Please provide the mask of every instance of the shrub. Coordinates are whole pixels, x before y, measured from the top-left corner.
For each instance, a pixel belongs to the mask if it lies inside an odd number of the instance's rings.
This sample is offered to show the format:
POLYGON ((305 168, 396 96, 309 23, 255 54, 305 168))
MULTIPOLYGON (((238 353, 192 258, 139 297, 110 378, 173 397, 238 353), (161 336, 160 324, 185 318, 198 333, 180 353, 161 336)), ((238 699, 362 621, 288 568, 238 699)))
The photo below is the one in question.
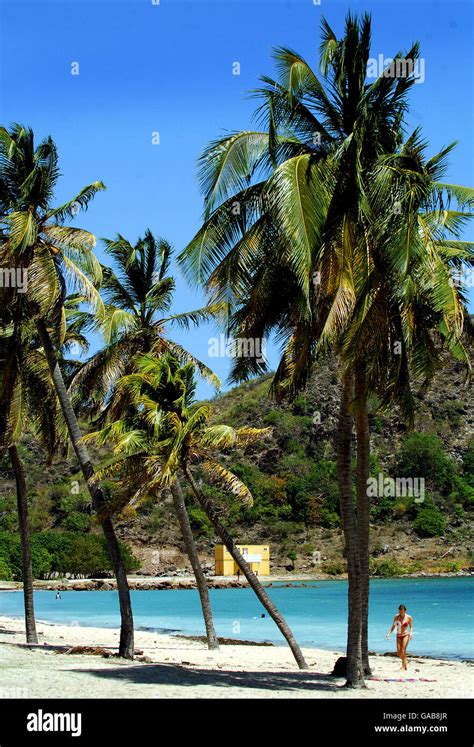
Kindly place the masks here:
POLYGON ((340 526, 341 522, 340 516, 337 513, 326 508, 322 508, 320 516, 320 522, 322 527, 329 528, 334 528, 340 526))
POLYGON ((430 537, 433 536, 439 536, 444 533, 446 524, 444 516, 439 510, 434 507, 421 508, 414 522, 414 528, 420 536, 430 537))
POLYGON ((253 507, 247 508, 236 498, 232 505, 232 522, 239 523, 242 517, 246 523, 254 523, 259 519, 284 519, 299 518, 297 510, 294 512, 287 493, 286 484, 286 477, 266 474, 253 465, 239 462, 230 466, 231 471, 235 473, 250 490, 254 500, 253 507))
POLYGON ((469 442, 468 448, 466 452, 463 457, 463 474, 466 481, 470 486, 474 488, 474 439, 469 442))
POLYGON ((76 576, 97 576, 112 571, 112 563, 109 557, 102 539, 95 535, 84 535, 82 536, 75 536, 72 542, 71 555, 69 561, 69 572, 76 576))
POLYGON ((467 507, 474 504, 474 481, 472 485, 469 481, 469 475, 465 476, 455 475, 453 481, 452 489, 450 496, 453 500, 461 502, 467 507))
POLYGON ((129 523, 137 519, 137 508, 134 506, 126 505, 120 512, 117 517, 118 521, 126 523, 129 523))
POLYGON ((32 535, 32 545, 46 549, 49 553, 51 557, 51 561, 50 574, 58 574, 62 576, 70 571, 71 558, 73 547, 74 535, 66 532, 56 532, 48 530, 32 535))
POLYGON ((454 517, 461 520, 465 518, 466 513, 462 505, 460 504, 455 504, 452 511, 454 517))
POLYGON ((305 395, 301 393, 294 398, 292 405, 292 410, 294 415, 301 416, 307 415, 309 410, 309 404, 305 395))
POLYGON ((84 532, 88 529, 90 521, 89 517, 87 514, 77 511, 73 511, 65 517, 62 523, 64 527, 67 531, 78 532, 84 532))
POLYGON ((204 536, 208 537, 212 535, 213 529, 206 514, 200 506, 190 506, 188 509, 188 513, 192 529, 200 536, 204 536))
POLYGON ((447 572, 457 572, 461 570, 461 565, 459 562, 455 561, 449 561, 444 564, 444 571, 447 572))
POLYGON ((391 516, 395 506, 394 498, 390 496, 386 496, 385 495, 372 497, 371 500, 370 515, 372 520, 384 521, 391 516))
POLYGON ((396 518, 400 518, 411 510, 413 506, 413 502, 409 497, 404 500, 398 500, 393 503, 393 511, 396 518))
POLYGON ((20 539, 16 534, 5 532, 0 532, 0 559, 9 570, 10 576, 15 579, 18 571, 21 571, 21 550, 20 539))
POLYGON ((0 496, 0 531, 10 532, 16 530, 18 524, 16 508, 16 500, 14 496, 0 496))
POLYGON ((412 433, 406 436, 396 457, 396 475, 414 478, 424 478, 432 483, 440 492, 448 494, 456 476, 456 468, 454 462, 444 453, 442 441, 437 436, 424 433, 412 433))
POLYGON ((278 410, 271 410, 264 416, 263 420, 264 424, 269 426, 273 426, 280 422, 282 413, 278 410))
POLYGON ((29 513, 30 515, 30 523, 32 532, 40 531, 51 526, 52 510, 52 502, 50 494, 47 490, 44 489, 39 491, 33 498, 31 504, 29 513))
MULTIPOLYGON (((32 568, 32 573, 34 578, 40 578, 45 576, 51 569, 52 559, 51 555, 46 548, 42 547, 34 542, 32 537, 30 544, 32 568)), ((22 551, 20 537, 12 535, 9 545, 9 562, 14 580, 23 581, 22 551)))
POLYGON ((12 570, 10 565, 6 559, 0 556, 0 580, 11 581, 13 578, 12 570))
MULTIPOLYGON (((36 578, 43 578, 50 572, 52 564, 52 557, 48 550, 38 546, 31 542, 31 555, 33 576, 36 578)), ((23 572, 21 566, 21 572, 19 576, 19 580, 23 580, 23 572)))
POLYGON ((286 557, 291 561, 293 568, 298 556, 296 550, 293 549, 288 552, 286 557))
POLYGON ((334 560, 332 561, 327 561, 321 564, 321 571, 329 575, 338 575, 343 574, 347 572, 347 567, 345 562, 341 560, 334 560))
POLYGON ((407 568, 403 567, 395 560, 391 558, 386 558, 378 560, 370 557, 369 562, 369 570, 371 575, 381 577, 390 577, 403 575, 407 572, 407 568))
MULTIPOLYGON (((107 574, 112 572, 113 566, 105 539, 97 535, 89 534, 87 535, 74 535, 72 543, 72 550, 69 568, 69 572, 77 576, 97 576, 107 574)), ((124 543, 119 540, 119 544, 126 572, 129 573, 137 570, 140 566, 138 559, 134 556, 129 547, 124 543)))
MULTIPOLYGON (((140 562, 136 556, 133 553, 130 547, 125 543, 119 540, 119 545, 121 552, 126 572, 131 573, 137 571, 140 567, 140 562)), ((105 544, 105 539, 103 539, 103 540, 105 544)))

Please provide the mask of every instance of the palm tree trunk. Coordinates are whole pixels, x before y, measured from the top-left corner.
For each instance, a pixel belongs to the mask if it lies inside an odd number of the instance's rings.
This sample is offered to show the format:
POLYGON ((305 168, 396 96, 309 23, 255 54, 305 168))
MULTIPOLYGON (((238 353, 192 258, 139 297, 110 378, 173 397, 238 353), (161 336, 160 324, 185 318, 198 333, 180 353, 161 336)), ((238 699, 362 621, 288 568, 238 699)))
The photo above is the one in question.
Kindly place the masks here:
POLYGON ((274 621, 285 638, 300 669, 307 669, 308 667, 300 648, 293 635, 291 630, 242 555, 236 546, 234 541, 220 521, 212 504, 198 487, 188 466, 183 464, 184 473, 197 499, 223 543, 247 579, 251 588, 274 621))
POLYGON ((357 520, 352 494, 352 468, 351 464, 352 450, 352 431, 353 419, 350 408, 354 393, 353 373, 344 373, 343 377, 336 446, 337 458, 337 469, 341 516, 345 541, 348 572, 348 627, 347 650, 347 676, 346 687, 365 687, 361 657, 361 637, 362 609, 361 586, 360 559, 358 545, 357 520))
POLYGON ((185 544, 187 553, 192 566, 199 594, 205 624, 208 647, 211 650, 219 649, 218 639, 214 628, 211 605, 210 604, 207 582, 200 563, 191 527, 189 518, 179 480, 177 477, 171 488, 172 495, 176 512, 185 544))
POLYGON ((356 370, 355 377, 355 395, 356 401, 355 420, 357 444, 357 473, 356 477, 357 511, 357 528, 359 544, 361 580, 362 629, 361 636, 361 652, 364 675, 369 676, 371 672, 368 651, 368 627, 370 582, 369 569, 369 538, 370 502, 367 493, 367 485, 370 469, 370 439, 367 406, 367 389, 365 368, 356 370))
POLYGON ((72 443, 92 500, 93 507, 97 514, 107 543, 111 558, 118 589, 121 617, 121 628, 119 650, 119 655, 125 658, 133 659, 134 653, 134 634, 133 617, 128 582, 121 552, 111 519, 104 511, 105 501, 101 488, 91 482, 94 470, 87 448, 81 440, 82 434, 66 388, 53 346, 44 320, 36 319, 36 326, 48 363, 55 388, 72 443))
POLYGON ((22 551, 23 588, 26 637, 27 644, 38 644, 34 608, 34 600, 30 537, 30 527, 28 510, 26 480, 22 463, 16 445, 11 445, 8 449, 10 460, 16 481, 17 503, 17 508, 22 551))

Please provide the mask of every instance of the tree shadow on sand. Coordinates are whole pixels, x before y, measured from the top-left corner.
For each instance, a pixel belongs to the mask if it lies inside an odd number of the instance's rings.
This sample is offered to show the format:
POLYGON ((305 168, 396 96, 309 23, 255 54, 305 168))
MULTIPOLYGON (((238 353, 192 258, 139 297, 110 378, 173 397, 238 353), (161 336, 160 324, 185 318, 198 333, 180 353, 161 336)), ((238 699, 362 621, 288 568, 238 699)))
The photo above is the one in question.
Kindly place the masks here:
POLYGON ((108 680, 118 680, 137 684, 191 687, 201 686, 234 687, 253 690, 286 691, 298 690, 335 692, 340 689, 344 679, 342 678, 339 683, 330 674, 305 672, 289 672, 253 671, 247 672, 241 671, 200 669, 191 669, 176 665, 154 664, 102 669, 81 669, 82 674, 86 672, 94 676, 108 680))

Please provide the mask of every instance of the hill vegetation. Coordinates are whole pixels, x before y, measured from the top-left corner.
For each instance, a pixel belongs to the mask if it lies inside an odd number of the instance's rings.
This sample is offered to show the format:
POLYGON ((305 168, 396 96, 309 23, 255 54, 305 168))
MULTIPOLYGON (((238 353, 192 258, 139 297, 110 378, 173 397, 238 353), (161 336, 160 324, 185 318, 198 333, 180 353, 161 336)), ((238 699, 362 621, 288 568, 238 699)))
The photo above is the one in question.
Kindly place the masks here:
MULTIPOLYGON (((340 520, 332 433, 337 410, 338 388, 335 368, 330 363, 315 373, 304 392, 291 403, 276 404, 268 395, 270 377, 263 377, 232 389, 213 399, 214 422, 227 422, 234 426, 271 427, 271 436, 262 444, 222 455, 223 462, 249 486, 255 500, 251 508, 203 483, 203 490, 216 502, 235 537, 242 542, 270 542, 272 550, 272 570, 278 573, 322 573, 334 575, 346 572, 340 520)), ((378 480, 398 477, 425 478, 424 501, 417 502, 416 496, 383 495, 372 498, 371 520, 372 524, 371 571, 375 576, 415 572, 454 572, 471 567, 472 522, 474 501, 473 389, 464 385, 462 368, 453 364, 427 395, 420 399, 415 431, 409 433, 398 417, 370 416, 372 448, 371 475, 378 480)), ((34 549, 33 566, 36 577, 48 578, 52 574, 107 575, 111 570, 106 549, 98 535, 99 529, 90 512, 87 493, 73 461, 64 459, 47 466, 40 447, 28 436, 20 446, 27 473, 34 549)), ((189 570, 170 498, 159 501, 149 496, 138 508, 126 507, 116 519, 121 540, 134 551, 126 553, 128 570, 155 575, 189 570)), ((0 576, 13 579, 21 576, 18 540, 7 542, 7 535, 17 529, 13 475, 5 458, 0 464, 2 480, 0 498, 0 576)), ((184 494, 205 568, 212 570, 213 544, 218 541, 205 514, 189 493, 184 494)), ((96 455, 105 460, 105 452, 96 455)))

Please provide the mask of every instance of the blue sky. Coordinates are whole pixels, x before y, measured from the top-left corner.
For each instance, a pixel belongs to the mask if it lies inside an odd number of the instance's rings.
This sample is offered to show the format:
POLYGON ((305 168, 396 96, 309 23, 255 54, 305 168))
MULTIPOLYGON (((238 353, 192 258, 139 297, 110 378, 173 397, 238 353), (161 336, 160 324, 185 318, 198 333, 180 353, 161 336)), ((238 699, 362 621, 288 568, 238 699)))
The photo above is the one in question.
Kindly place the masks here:
MULTIPOLYGON (((414 40, 420 40, 426 80, 413 88, 408 129, 421 124, 434 152, 455 139, 460 144, 452 155, 446 181, 473 186, 473 107, 474 73, 472 53, 474 6, 469 0, 413 0, 393 2, 389 0, 321 0, 319 5, 310 0, 161 0, 157 6, 150 0, 54 0, 50 1, 0 0, 0 122, 8 124, 14 120, 32 126, 38 139, 50 133, 58 145, 63 176, 57 192, 57 202, 71 197, 85 184, 100 178, 108 187, 76 222, 99 236, 112 237, 118 231, 134 242, 146 227, 169 240, 179 253, 199 227, 203 207, 196 175, 196 160, 206 144, 226 131, 249 128, 255 103, 246 96, 261 74, 273 75, 272 48, 281 45, 295 48, 316 68, 320 21, 323 14, 339 36, 347 10, 372 13, 373 28, 372 56, 392 57, 399 49, 408 49, 414 40), (160 145, 152 145, 152 132, 160 132, 160 145), (233 62, 240 62, 240 76, 232 75, 233 62), (79 75, 71 75, 71 63, 79 62, 79 75)), ((208 358, 208 340, 216 331, 208 325, 190 333, 177 332, 171 335, 212 367, 224 381, 230 364, 226 359, 208 358)), ((202 294, 189 288, 178 272, 174 311, 183 311, 202 305, 202 294)), ((199 384, 198 395, 209 396, 212 390, 205 384, 199 384)), ((98 256, 105 259, 99 243, 98 256)))

